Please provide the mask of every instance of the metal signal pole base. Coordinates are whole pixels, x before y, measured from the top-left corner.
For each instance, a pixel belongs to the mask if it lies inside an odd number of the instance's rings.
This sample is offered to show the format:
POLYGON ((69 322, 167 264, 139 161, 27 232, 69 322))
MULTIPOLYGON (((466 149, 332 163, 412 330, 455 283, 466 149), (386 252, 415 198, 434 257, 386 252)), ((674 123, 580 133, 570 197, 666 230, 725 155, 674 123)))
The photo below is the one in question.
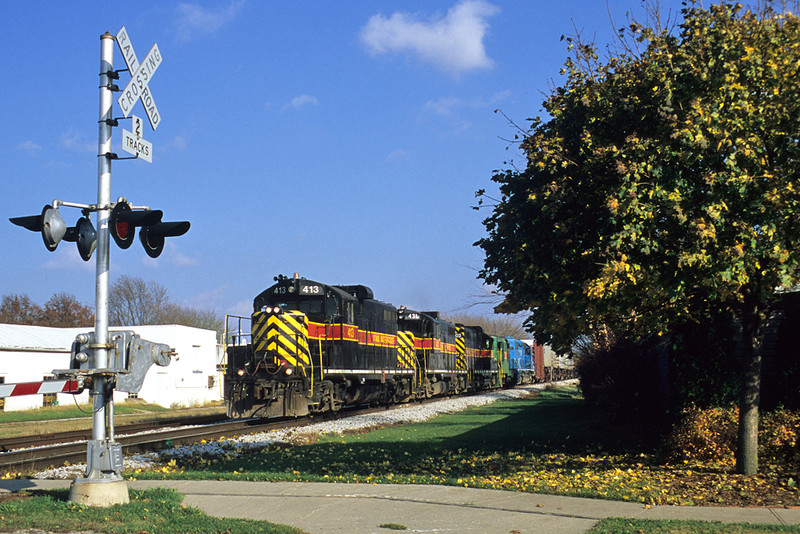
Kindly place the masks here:
POLYGON ((129 502, 127 483, 120 475, 122 468, 122 449, 121 444, 107 440, 88 440, 87 466, 84 478, 75 478, 70 488, 69 501, 90 506, 101 507, 106 507, 129 502))

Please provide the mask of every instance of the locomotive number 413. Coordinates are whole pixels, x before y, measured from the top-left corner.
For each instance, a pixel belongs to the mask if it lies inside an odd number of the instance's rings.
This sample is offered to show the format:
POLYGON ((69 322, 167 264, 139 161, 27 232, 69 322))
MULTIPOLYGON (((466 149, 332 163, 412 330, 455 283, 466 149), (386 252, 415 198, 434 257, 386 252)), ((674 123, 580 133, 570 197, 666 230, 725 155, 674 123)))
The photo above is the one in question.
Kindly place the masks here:
POLYGON ((322 290, 321 286, 315 285, 307 285, 302 287, 301 292, 301 293, 306 294, 321 294, 322 290))
MULTIPOLYGON (((322 286, 316 285, 305 285, 300 288, 300 294, 313 295, 322 294, 323 292, 322 286)), ((282 294, 291 293, 295 290, 293 286, 285 287, 287 286, 278 286, 273 290, 273 294, 282 294)))

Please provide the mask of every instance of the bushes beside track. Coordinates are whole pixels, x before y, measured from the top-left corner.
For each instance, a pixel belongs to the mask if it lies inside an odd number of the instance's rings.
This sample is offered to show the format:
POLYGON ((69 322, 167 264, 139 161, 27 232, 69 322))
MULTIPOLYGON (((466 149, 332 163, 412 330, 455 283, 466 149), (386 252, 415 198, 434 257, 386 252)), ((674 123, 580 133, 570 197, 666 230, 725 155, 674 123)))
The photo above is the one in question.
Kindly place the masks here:
MULTIPOLYGON (((662 441, 665 458, 670 460, 710 462, 725 470, 732 465, 736 447, 739 389, 740 334, 735 325, 719 316, 700 324, 676 325, 669 336, 654 336, 636 343, 623 337, 611 337, 600 343, 581 347, 576 356, 576 368, 585 399, 617 420, 628 421, 654 442, 662 441)), ((796 358, 795 325, 800 318, 800 299, 785 301, 783 310, 771 318, 764 341, 760 435, 760 457, 786 466, 800 459, 800 442, 796 434, 800 424, 800 359, 796 358)))

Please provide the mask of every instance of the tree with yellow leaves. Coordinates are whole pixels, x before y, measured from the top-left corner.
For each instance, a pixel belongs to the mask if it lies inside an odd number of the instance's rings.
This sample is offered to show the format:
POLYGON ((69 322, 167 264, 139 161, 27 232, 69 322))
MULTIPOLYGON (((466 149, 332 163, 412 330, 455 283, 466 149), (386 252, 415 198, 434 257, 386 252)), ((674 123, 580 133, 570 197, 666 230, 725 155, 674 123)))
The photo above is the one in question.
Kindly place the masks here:
POLYGON ((492 179, 499 184, 502 197, 484 222, 489 235, 476 243, 487 255, 480 276, 506 295, 498 311, 529 311, 527 322, 538 340, 565 351, 579 338, 606 328, 642 337, 662 332, 678 320, 699 320, 711 313, 724 313, 741 323, 744 346, 737 468, 740 473, 756 474, 762 328, 780 293, 800 283, 800 63, 800 18, 762 5, 756 12, 724 0, 706 10, 690 1, 682 11, 683 22, 673 30, 633 23, 624 33, 630 46, 601 62, 594 46, 577 42, 575 58, 565 64, 566 83, 552 91, 543 104, 550 117, 534 119, 521 144, 528 161, 525 170, 498 171, 492 179))

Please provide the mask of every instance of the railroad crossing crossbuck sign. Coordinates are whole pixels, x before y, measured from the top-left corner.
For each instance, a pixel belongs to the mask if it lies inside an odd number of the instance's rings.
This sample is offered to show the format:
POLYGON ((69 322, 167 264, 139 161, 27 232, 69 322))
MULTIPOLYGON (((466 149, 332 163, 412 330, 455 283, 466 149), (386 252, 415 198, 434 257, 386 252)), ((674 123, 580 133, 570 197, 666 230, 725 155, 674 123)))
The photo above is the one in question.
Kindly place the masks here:
POLYGON ((148 85, 154 73, 161 63, 162 59, 158 46, 154 44, 140 65, 124 25, 116 36, 116 41, 131 75, 131 79, 118 98, 118 103, 126 119, 137 100, 141 100, 153 130, 155 131, 160 122, 160 116, 151 92, 148 85))

